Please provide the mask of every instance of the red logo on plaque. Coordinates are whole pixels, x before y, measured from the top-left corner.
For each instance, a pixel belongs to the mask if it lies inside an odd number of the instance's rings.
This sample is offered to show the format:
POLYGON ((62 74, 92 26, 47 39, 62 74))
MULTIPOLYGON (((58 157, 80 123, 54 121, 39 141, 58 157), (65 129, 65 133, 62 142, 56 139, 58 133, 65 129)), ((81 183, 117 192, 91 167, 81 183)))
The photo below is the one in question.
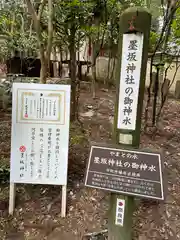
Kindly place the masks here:
POLYGON ((23 153, 24 152, 26 151, 26 147, 24 146, 20 146, 19 151, 23 153))
POLYGON ((121 202, 119 202, 119 206, 123 206, 123 203, 121 202))
POLYGON ((25 118, 29 117, 28 116, 28 114, 25 114, 25 118))

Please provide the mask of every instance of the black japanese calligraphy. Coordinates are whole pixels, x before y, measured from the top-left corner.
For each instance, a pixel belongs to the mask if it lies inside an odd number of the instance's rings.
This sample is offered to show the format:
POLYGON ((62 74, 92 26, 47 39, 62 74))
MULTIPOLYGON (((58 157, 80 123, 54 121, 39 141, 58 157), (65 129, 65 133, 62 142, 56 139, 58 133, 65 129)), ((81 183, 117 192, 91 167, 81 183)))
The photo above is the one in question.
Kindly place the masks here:
POLYGON ((55 162, 55 166, 54 179, 57 179, 58 178, 58 174, 59 160, 60 154, 59 156, 60 152, 60 130, 58 127, 56 130, 56 139, 55 154, 55 160, 56 158, 55 162))
POLYGON ((31 130, 31 141, 32 139, 31 144, 31 150, 30 157, 31 155, 30 162, 30 173, 32 179, 34 175, 34 168, 35 154, 35 144, 36 134, 36 130, 37 129, 33 128, 31 130))
POLYGON ((53 115, 56 116, 56 110, 57 112, 56 105, 56 99, 53 104, 53 115))
POLYGON ((23 152, 21 153, 20 164, 20 176, 21 178, 24 177, 25 164, 24 159, 25 154, 23 152))
POLYGON ((134 75, 135 70, 136 72, 137 56, 138 44, 137 40, 130 40, 129 44, 128 45, 128 51, 126 59, 128 62, 126 66, 126 72, 127 74, 125 78, 125 84, 127 85, 125 89, 125 93, 126 95, 124 98, 124 105, 126 105, 123 109, 124 118, 122 120, 122 125, 123 123, 126 127, 127 126, 132 124, 132 119, 131 119, 133 112, 133 96, 131 99, 130 96, 134 93, 134 89, 133 88, 136 82, 134 75))
POLYGON ((23 117, 27 118, 28 116, 28 100, 26 96, 25 105, 25 116, 23 117))
POLYGON ((133 88, 131 87, 127 87, 125 90, 125 92, 128 96, 129 98, 133 92, 133 88))
POLYGON ((130 64, 128 64, 126 68, 126 71, 129 75, 129 73, 133 74, 133 73, 136 68, 136 65, 135 67, 134 63, 130 64))
POLYGON ((129 52, 128 54, 127 61, 137 61, 136 58, 136 52, 129 52))
POLYGON ((49 100, 49 116, 51 116, 52 108, 52 100, 49 100))
POLYGON ((130 40, 129 47, 128 45, 128 50, 137 50, 137 40, 130 40))
POLYGON ((130 97, 125 97, 124 100, 124 105, 130 105, 130 107, 133 102, 133 99, 129 98, 130 97))
POLYGON ((50 162, 52 150, 52 130, 50 127, 48 130, 48 151, 47 166, 47 170, 46 177, 49 178, 50 176, 50 162))
POLYGON ((39 103, 40 101, 39 108, 39 118, 42 118, 42 98, 40 96, 39 103))
POLYGON ((123 111, 125 116, 127 114, 129 117, 130 113, 132 113, 132 110, 130 106, 128 107, 125 106, 124 110, 123 111))
POLYGON ((38 177, 41 178, 42 178, 42 166, 43 162, 44 148, 44 129, 42 128, 40 128, 40 134, 39 132, 40 140, 40 151, 39 162, 38 173, 38 177))
POLYGON ((123 119, 123 124, 127 125, 130 124, 131 124, 131 119, 129 117, 125 117, 127 118, 123 119))
POLYGON ((125 81, 127 85, 128 84, 135 84, 135 80, 133 76, 132 75, 128 76, 130 75, 128 74, 125 81))

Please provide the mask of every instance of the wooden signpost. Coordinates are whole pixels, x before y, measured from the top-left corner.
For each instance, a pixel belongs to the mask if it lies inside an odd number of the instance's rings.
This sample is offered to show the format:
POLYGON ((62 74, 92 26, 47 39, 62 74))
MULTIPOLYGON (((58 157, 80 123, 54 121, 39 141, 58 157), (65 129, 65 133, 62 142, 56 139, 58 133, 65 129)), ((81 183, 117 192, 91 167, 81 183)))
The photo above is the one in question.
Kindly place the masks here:
MULTIPOLYGON (((142 111, 143 104, 146 73, 148 54, 148 48, 150 31, 151 21, 151 14, 145 9, 135 7, 125 10, 121 16, 119 29, 120 29, 118 57, 119 61, 117 65, 117 97, 114 120, 114 135, 113 139, 114 143, 119 144, 123 149, 123 146, 131 148, 138 148, 140 143, 140 135, 142 111)), ((134 209, 134 198, 123 195, 112 193, 111 198, 109 216, 109 240, 132 240, 132 217, 134 209), (115 225, 115 218, 117 210, 117 203, 120 199, 124 200, 125 205, 125 209, 123 226, 115 225)))
MULTIPOLYGON (((118 51, 119 61, 117 65, 117 97, 114 120, 114 135, 113 140, 115 144, 120 144, 121 148, 124 146, 131 148, 138 148, 140 143, 140 138, 141 122, 144 93, 146 75, 146 71, 148 55, 148 48, 150 31, 151 21, 151 14, 145 9, 134 7, 125 10, 121 16, 120 23, 119 49, 118 51)), ((132 240, 132 217, 134 209, 134 198, 123 195, 112 193, 111 198, 109 216, 109 240, 132 240), (117 202, 120 199, 124 200, 125 204, 125 213, 123 226, 115 225, 115 218, 117 210, 117 202)))
POLYGON ((117 97, 115 109, 113 142, 120 148, 100 147, 97 151, 97 147, 92 146, 86 174, 85 186, 99 188, 111 191, 111 195, 109 217, 108 240, 132 240, 132 219, 134 208, 134 197, 129 195, 152 198, 162 200, 164 200, 162 176, 162 171, 160 157, 156 154, 136 152, 132 149, 139 148, 142 111, 144 94, 145 83, 148 52, 148 48, 151 20, 151 15, 147 10, 135 7, 125 10, 120 19, 119 47, 118 54, 117 75, 117 97))
POLYGON ((13 83, 13 90, 12 113, 12 127, 11 150, 10 188, 9 209, 9 213, 13 214, 15 203, 15 187, 16 183, 43 184, 62 185, 62 203, 61 216, 65 218, 66 210, 66 194, 67 176, 68 156, 69 134, 70 110, 70 85, 40 84, 18 83, 13 83))

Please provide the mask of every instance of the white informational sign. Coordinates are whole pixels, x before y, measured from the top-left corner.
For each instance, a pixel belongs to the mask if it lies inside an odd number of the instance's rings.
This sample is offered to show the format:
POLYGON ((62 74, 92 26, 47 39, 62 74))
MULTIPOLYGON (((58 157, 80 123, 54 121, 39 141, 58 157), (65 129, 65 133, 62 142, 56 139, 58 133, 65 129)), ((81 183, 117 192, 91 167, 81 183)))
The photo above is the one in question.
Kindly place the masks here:
POLYGON ((125 200, 123 199, 117 199, 116 212, 116 213, 115 225, 123 226, 124 221, 125 205, 125 200))
POLYGON ((70 85, 64 85, 42 84, 20 83, 13 83, 13 90, 12 113, 12 128, 11 151, 11 161, 10 182, 13 183, 49 184, 58 185, 67 185, 67 175, 68 157, 70 110, 70 85))
POLYGON ((136 126, 137 110, 139 92, 140 82, 140 77, 142 60, 143 42, 143 34, 139 33, 133 33, 129 34, 123 34, 122 54, 121 65, 120 85, 119 90, 118 114, 118 119, 117 128, 120 129, 135 130, 136 126))

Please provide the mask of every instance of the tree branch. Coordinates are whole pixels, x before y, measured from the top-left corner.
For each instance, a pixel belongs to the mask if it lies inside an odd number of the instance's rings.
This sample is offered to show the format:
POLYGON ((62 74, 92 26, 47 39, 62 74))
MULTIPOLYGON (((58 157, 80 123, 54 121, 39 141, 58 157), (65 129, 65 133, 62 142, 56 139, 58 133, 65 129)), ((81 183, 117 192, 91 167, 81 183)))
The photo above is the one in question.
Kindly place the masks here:
POLYGON ((41 4, 40 5, 40 6, 37 17, 40 22, 40 18, 41 19, 44 8, 47 1, 48 0, 42 0, 41 4))
POLYGON ((34 7, 31 1, 32 0, 25 0, 28 8, 28 10, 31 15, 35 25, 37 24, 38 20, 36 12, 34 7))
POLYGON ((168 4, 164 18, 163 26, 161 30, 161 33, 158 41, 153 52, 152 57, 151 55, 150 66, 150 82, 147 90, 148 92, 148 98, 146 103, 145 112, 145 125, 144 130, 146 131, 148 125, 147 120, 148 122, 148 112, 151 101, 151 95, 152 77, 153 63, 156 52, 160 46, 163 42, 163 37, 166 31, 167 27, 179 5, 178 3, 176 7, 168 15, 169 11, 169 2, 168 4))

